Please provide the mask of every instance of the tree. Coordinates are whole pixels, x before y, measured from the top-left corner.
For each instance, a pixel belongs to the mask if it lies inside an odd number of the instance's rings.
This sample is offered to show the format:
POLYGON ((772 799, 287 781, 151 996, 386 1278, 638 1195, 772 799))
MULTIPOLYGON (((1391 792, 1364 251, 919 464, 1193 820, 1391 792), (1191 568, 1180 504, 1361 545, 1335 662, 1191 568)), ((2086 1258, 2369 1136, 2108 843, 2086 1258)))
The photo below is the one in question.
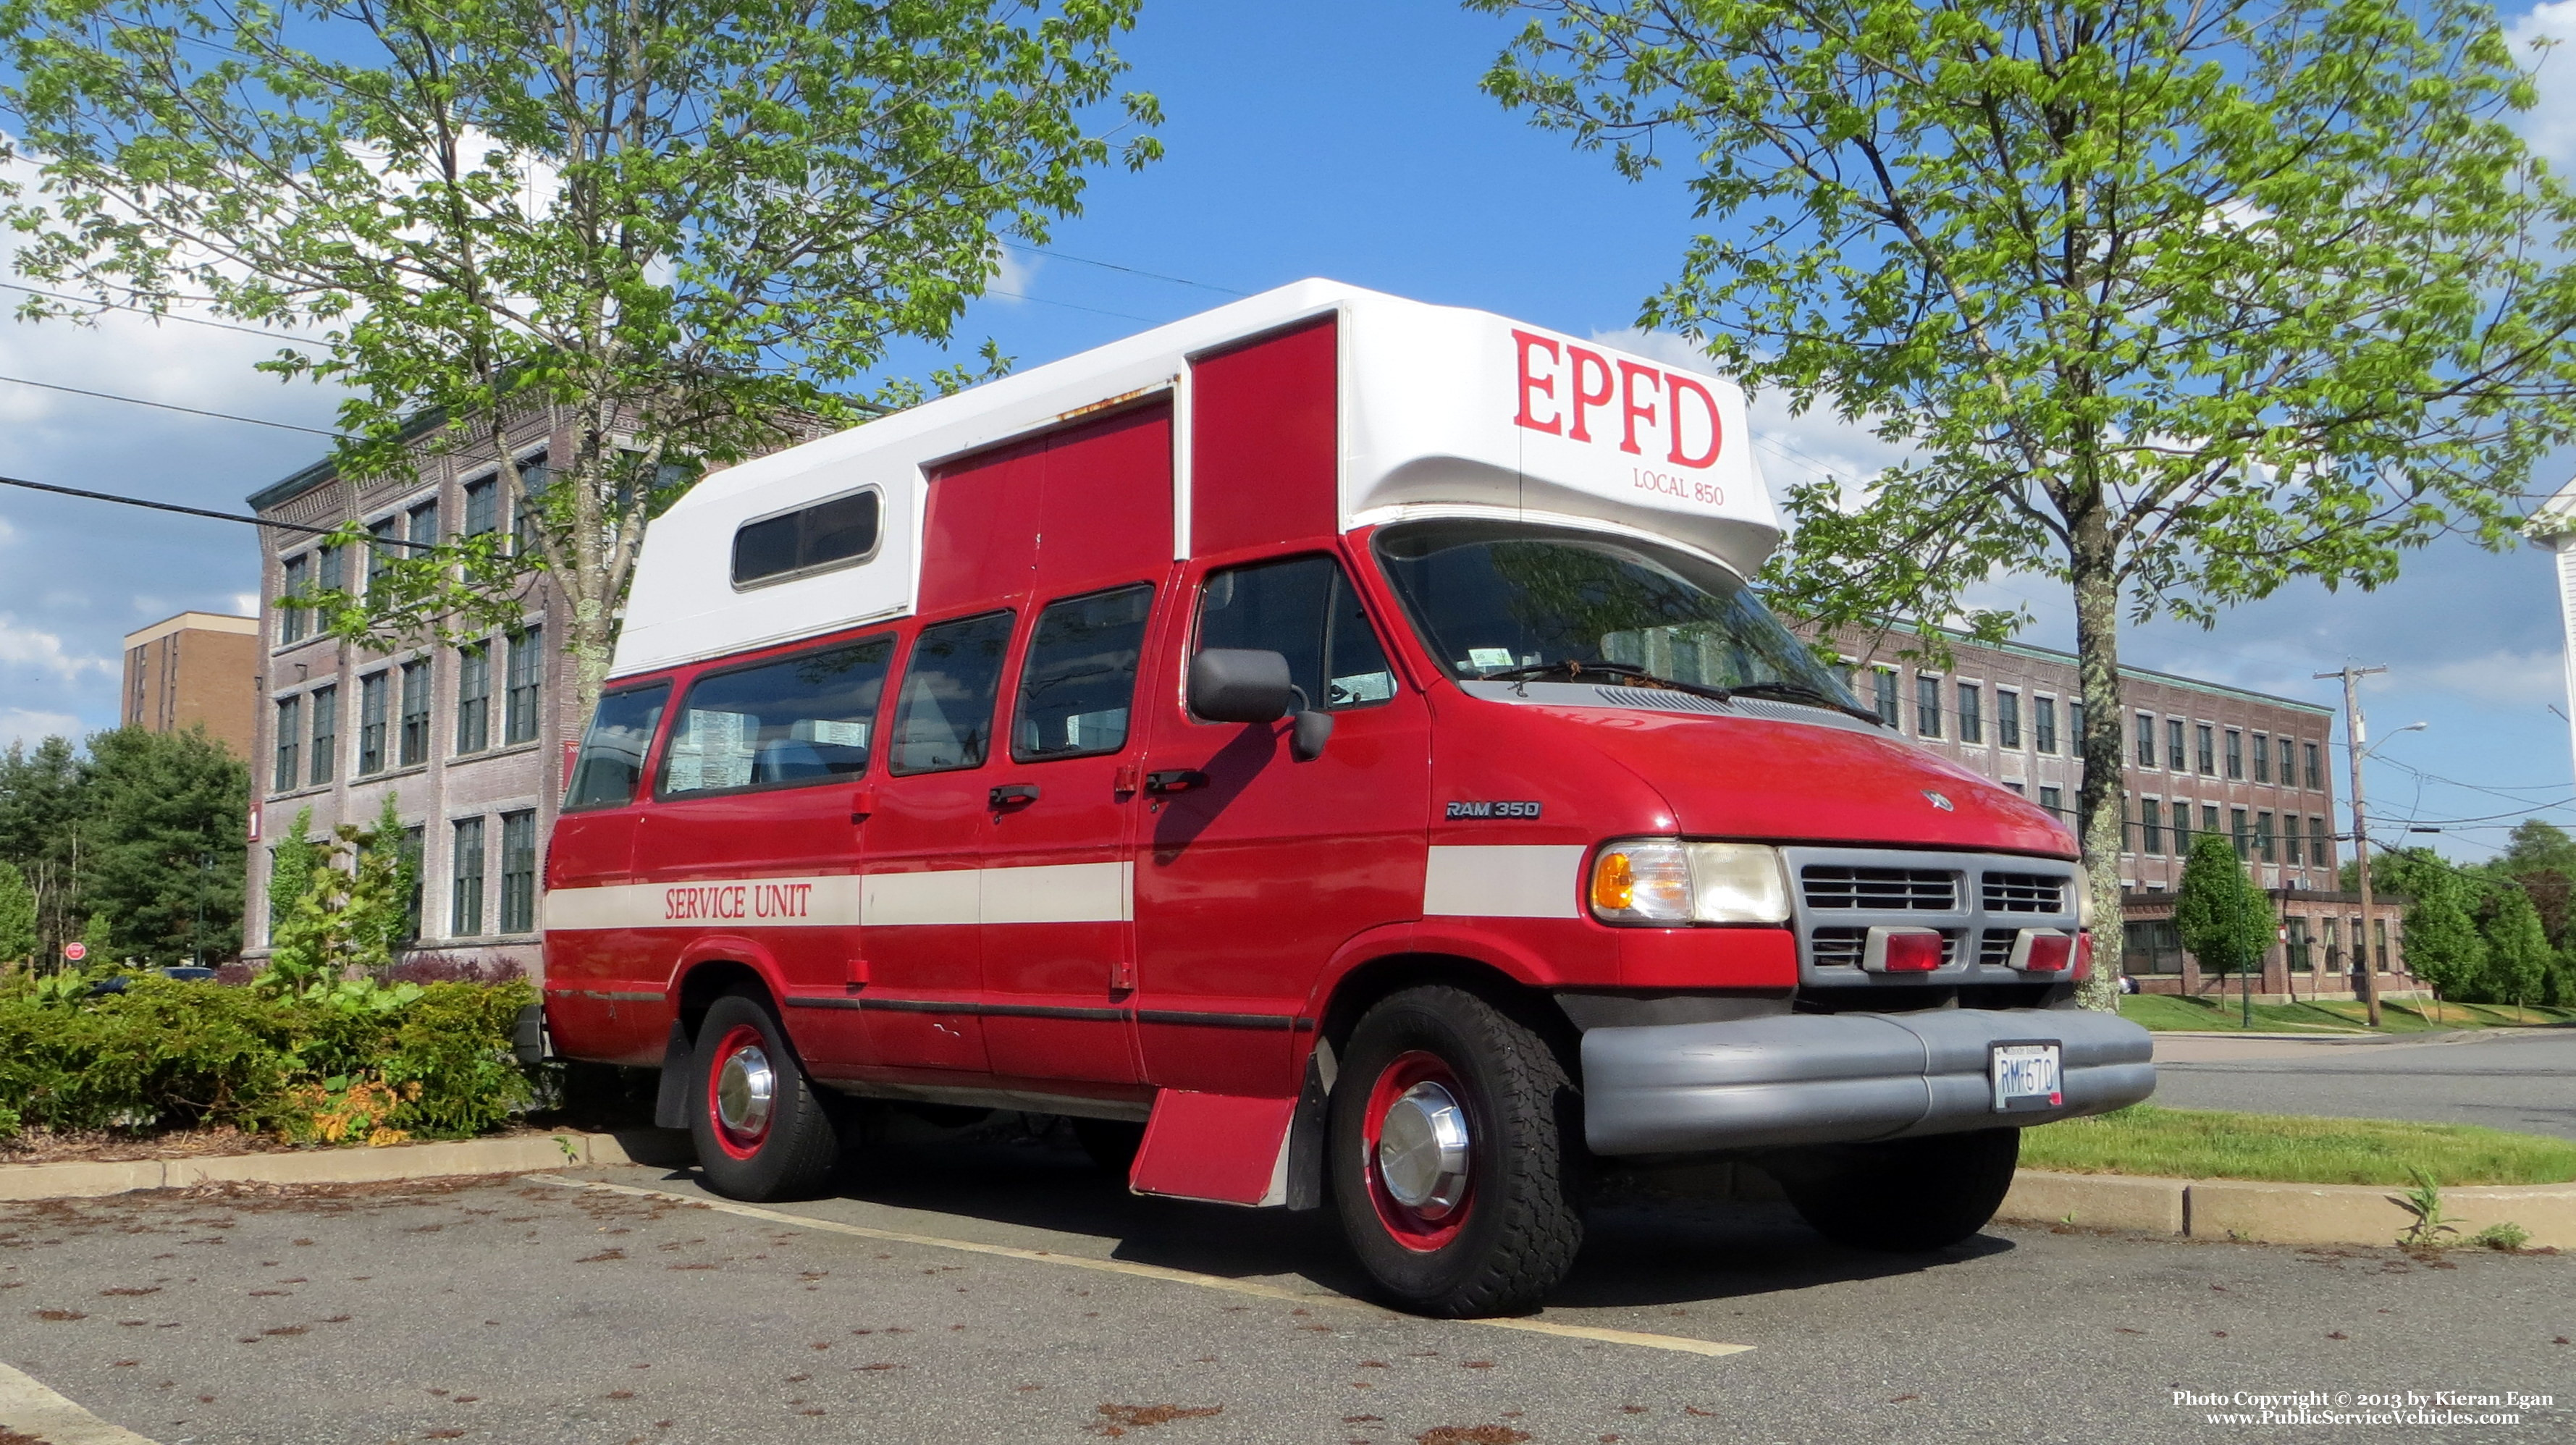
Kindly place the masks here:
POLYGON ((2402 939, 2408 971, 2433 990, 2437 999, 2464 1000, 2478 991, 2488 970, 2487 941, 2478 929, 2466 905, 2466 885, 2447 865, 2439 874, 2426 869, 2410 882, 2411 902, 2404 915, 2402 939))
POLYGON ((273 931, 269 967, 261 977, 269 986, 295 989, 334 984, 353 974, 364 976, 384 973, 403 935, 406 903, 400 888, 401 859, 398 826, 387 836, 391 801, 373 829, 343 823, 315 851, 315 863, 289 914, 273 931))
MULTIPOLYGON (((2521 482, 2537 457, 2576 431, 2576 275, 2554 248, 2576 205, 2505 123, 2536 94, 2479 0, 2215 0, 2198 5, 1886 0, 1466 0, 1470 7, 1532 16, 1484 80, 1488 92, 1639 178, 1673 160, 1686 165, 1697 216, 1735 229, 1700 236, 1639 319, 1692 337, 1744 381, 1870 424, 1909 453, 1864 491, 1827 480, 1792 489, 1793 537, 1769 576, 1783 607, 1827 624, 1959 614, 1965 589, 2003 569, 2053 576, 2072 591, 2085 715, 2079 830, 2099 916, 2117 917, 2122 815, 2118 626, 2166 612, 2201 621, 2301 574, 2370 588, 2395 577, 2401 552, 2447 530, 2508 546, 2521 482)), ((2121 936, 2105 930, 2088 1003, 2109 1007, 2121 936)), ((1967 618, 1981 639, 2004 636, 2022 618, 1984 610, 1967 618)))
POLYGON ((312 882, 312 871, 323 858, 324 848, 311 836, 312 810, 309 805, 300 808, 285 834, 272 850, 268 890, 269 919, 272 930, 291 913, 312 882))
POLYGON ((2546 993, 2555 957, 2531 900, 2521 889, 2508 884, 2496 887, 2480 930, 2486 944, 2486 966, 2479 990, 2488 1001, 2521 1005, 2542 1000, 2546 993))
POLYGON ((2494 866, 2503 873, 2517 875, 2544 870, 2576 878, 2576 839, 2558 827, 2538 819, 2527 819, 2512 829, 2506 850, 2494 860, 2494 866))
POLYGON ((249 768, 199 727, 168 734, 132 726, 91 736, 81 896, 94 915, 113 918, 113 952, 161 964, 229 958, 240 950, 249 768))
POLYGON ((37 904, 34 892, 16 866, 0 859, 0 968, 29 962, 38 950, 37 904))
MULTIPOLYGON (((314 345, 285 336, 269 370, 344 384, 342 477, 409 476, 422 419, 454 422, 427 445, 479 450, 499 463, 507 503, 530 516, 531 546, 514 547, 509 526, 396 559, 364 592, 310 595, 335 633, 374 642, 517 627, 529 577, 544 571, 566 597, 581 711, 594 701, 644 527, 700 472, 879 410, 832 389, 872 371, 897 337, 941 342, 999 266, 1002 236, 1044 242, 1051 219, 1077 213, 1088 170, 1112 158, 1111 133, 1159 122, 1152 96, 1127 94, 1109 133, 1089 125, 1125 68, 1109 42, 1133 26, 1138 0, 869 0, 453 3, 222 5, 213 0, 4 0, 14 81, 0 92, 39 179, 0 213, 22 233, 20 272, 94 301, 159 309, 190 293, 235 320, 321 327, 314 345), (575 436, 535 492, 504 444, 511 417, 553 407, 575 436)), ((1159 155, 1158 142, 1138 133, 1116 152, 1133 166, 1159 155)), ((60 313, 66 305, 30 297, 21 315, 60 313)))
POLYGON ((33 890, 37 904, 39 937, 36 956, 44 961, 58 958, 62 944, 77 937, 81 908, 78 888, 85 778, 78 755, 69 739, 53 735, 42 740, 32 752, 15 742, 0 757, 0 858, 17 866, 33 890))
POLYGON ((2279 923, 2268 896, 2253 885, 2229 838, 2205 832, 2193 843, 2175 899, 2173 920, 2183 947, 2193 955, 2202 971, 2223 976, 2257 970, 2276 938, 2279 923))

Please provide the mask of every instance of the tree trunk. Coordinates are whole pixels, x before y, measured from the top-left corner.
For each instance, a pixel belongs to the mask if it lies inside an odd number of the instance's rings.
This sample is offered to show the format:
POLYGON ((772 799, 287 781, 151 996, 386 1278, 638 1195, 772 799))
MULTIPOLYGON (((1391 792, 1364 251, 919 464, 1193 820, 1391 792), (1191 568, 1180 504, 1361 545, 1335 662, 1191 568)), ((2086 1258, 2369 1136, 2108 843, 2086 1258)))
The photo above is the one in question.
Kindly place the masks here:
POLYGON ((2079 987, 2079 1000, 2087 1007, 2116 1013, 2123 965, 2123 936, 2119 862, 2123 844, 2123 707, 2118 678, 2118 587, 2116 552, 2099 490, 2088 488, 2072 512, 2071 572, 2077 624, 2077 648, 2084 720, 2079 743, 2084 771, 2078 795, 2078 837, 2090 884, 2093 949, 2091 978, 2079 987))

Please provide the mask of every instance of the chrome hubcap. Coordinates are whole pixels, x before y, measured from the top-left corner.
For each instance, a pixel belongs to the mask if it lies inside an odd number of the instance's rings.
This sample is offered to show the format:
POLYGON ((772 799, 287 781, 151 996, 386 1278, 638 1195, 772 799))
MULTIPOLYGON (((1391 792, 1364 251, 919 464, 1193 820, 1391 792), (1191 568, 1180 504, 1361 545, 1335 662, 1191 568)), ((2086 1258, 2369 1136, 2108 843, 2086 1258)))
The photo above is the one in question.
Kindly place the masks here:
POLYGON ((1465 1197, 1470 1154, 1467 1116, 1452 1094, 1438 1082, 1417 1082, 1389 1106, 1382 1122, 1377 1152, 1380 1173, 1389 1194, 1405 1208, 1435 1220, 1453 1211, 1465 1197))
POLYGON ((763 1049, 751 1045, 733 1052, 721 1065, 716 1092, 718 1118, 727 1131, 738 1136, 757 1136, 764 1130, 771 1116, 776 1090, 776 1075, 763 1049))

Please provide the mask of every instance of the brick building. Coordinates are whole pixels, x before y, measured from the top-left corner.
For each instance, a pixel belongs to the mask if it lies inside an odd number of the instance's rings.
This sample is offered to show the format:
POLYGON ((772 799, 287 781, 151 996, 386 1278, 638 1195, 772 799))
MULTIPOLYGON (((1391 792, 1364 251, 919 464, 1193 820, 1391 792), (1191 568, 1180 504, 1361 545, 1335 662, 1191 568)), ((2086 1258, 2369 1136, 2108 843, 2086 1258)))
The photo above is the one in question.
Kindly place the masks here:
MULTIPOLYGON (((2288 936, 2267 958, 2260 992, 2302 998, 2352 996, 2354 949, 2364 930, 2358 895, 2339 891, 2339 847, 2331 708, 2150 670, 2122 668, 2124 968, 2149 992, 2200 992, 2211 984, 2181 947, 2172 924, 2172 897, 2194 840, 2206 832, 2229 837, 2257 885, 2270 893, 2288 936)), ((1950 666, 1938 668, 1899 655, 1912 636, 1855 630, 1835 635, 1834 646, 1849 660, 1853 691, 1888 724, 1917 743, 2037 802, 2072 828, 2083 766, 2078 755, 2082 718, 2076 658, 2070 653, 2018 644, 1987 646, 1950 638, 1950 666)), ((2382 992, 2414 992, 2396 944, 2403 901, 2378 900, 2372 925, 2382 992)))
POLYGON ((260 625, 257 618, 188 611, 125 635, 119 724, 167 733, 202 723, 209 735, 239 757, 252 757, 259 701, 260 625))

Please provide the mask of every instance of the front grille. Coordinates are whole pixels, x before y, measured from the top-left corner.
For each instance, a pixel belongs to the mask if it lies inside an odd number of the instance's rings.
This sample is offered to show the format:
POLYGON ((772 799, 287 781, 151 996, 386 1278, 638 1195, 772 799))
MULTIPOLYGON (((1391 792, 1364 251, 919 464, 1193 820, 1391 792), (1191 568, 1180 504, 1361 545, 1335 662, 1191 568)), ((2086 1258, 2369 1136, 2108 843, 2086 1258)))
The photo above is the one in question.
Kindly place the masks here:
POLYGON ((1959 908, 1955 873, 1931 869, 1818 864, 1805 867, 1800 874, 1806 907, 1817 910, 1953 911, 1959 908))
POLYGON ((1980 965, 1995 967, 2004 967, 2009 965, 2019 930, 2003 929, 1988 929, 1982 933, 1978 958, 1980 965))
POLYGON ((1984 909, 1991 913, 2055 914, 2063 911, 2064 878, 2060 876, 2019 873, 1988 872, 1981 877, 1981 898, 1984 909))
MULTIPOLYGON (((1867 929, 1854 927, 1819 927, 1809 932, 1809 956, 1814 966, 1860 969, 1865 953, 1867 929)), ((1942 967, 1949 967, 1957 961, 1961 937, 1958 930, 1943 930, 1941 934, 1943 943, 1942 967)), ((2011 935, 2006 933, 2007 953, 2011 935)))

